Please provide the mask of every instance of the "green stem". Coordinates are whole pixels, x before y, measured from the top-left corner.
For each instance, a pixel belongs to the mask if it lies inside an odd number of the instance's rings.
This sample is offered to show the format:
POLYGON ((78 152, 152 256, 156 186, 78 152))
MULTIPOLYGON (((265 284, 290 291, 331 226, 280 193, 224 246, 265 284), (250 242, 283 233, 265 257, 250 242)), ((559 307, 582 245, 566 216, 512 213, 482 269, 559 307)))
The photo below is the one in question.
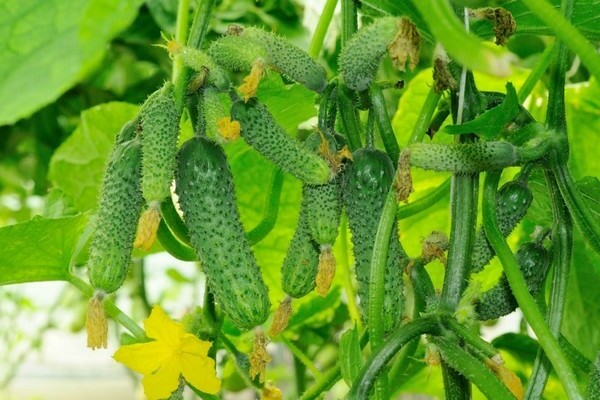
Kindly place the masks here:
POLYGON ((521 87, 518 93, 518 98, 520 103, 523 103, 526 99, 531 93, 551 63, 553 59, 554 55, 554 46, 548 46, 544 51, 540 57, 537 63, 531 71, 528 76, 526 80, 521 87))
POLYGON ((372 388, 376 380, 385 368, 387 364, 401 348, 414 339, 424 334, 433 334, 438 332, 440 322, 438 317, 429 315, 413 321, 405 325, 398 328, 394 333, 389 336, 384 345, 374 352, 370 358, 362 368, 358 376, 355 380, 349 393, 346 399, 353 400, 359 400, 368 399, 372 388))
POLYGON ((255 245, 264 239, 273 229, 277 220, 283 184, 285 176, 280 168, 274 168, 272 173, 270 185, 266 197, 266 203, 264 207, 263 214, 261 221, 250 231, 246 235, 251 245, 255 245))
POLYGON ((169 196, 160 204, 160 210, 162 219, 173 234, 177 240, 190 247, 190 242, 189 231, 187 227, 178 212, 171 196, 169 196))
POLYGON ((387 110, 384 96, 381 87, 376 84, 372 84, 369 89, 372 111, 374 112, 376 121, 381 138, 386 151, 394 163, 398 161, 400 150, 395 134, 393 130, 387 110))
POLYGON ((441 97, 441 93, 436 93, 433 87, 432 87, 429 92, 422 107, 420 112, 408 143, 409 144, 420 142, 422 141, 424 136, 426 133, 434 113, 441 97))
POLYGON ((358 306, 356 302, 356 295, 352 280, 352 273, 350 269, 349 253, 348 242, 349 244, 348 235, 348 227, 347 229, 348 221, 347 216, 344 212, 341 217, 340 228, 340 236, 339 241, 341 256, 339 262, 339 266, 344 270, 344 289, 346 293, 347 304, 349 313, 352 320, 357 326, 359 331, 363 331, 362 322, 358 306))
POLYGON ((596 79, 600 82, 600 59, 593 45, 559 12, 546 0, 523 0, 522 2, 541 20, 554 31, 559 39, 565 42, 570 49, 579 56, 582 62, 596 79))
MULTIPOLYGON (((389 191, 385 201, 374 242, 370 267, 369 288, 369 297, 368 314, 370 343, 372 351, 375 352, 382 346, 384 333, 383 322, 381 311, 383 307, 385 287, 385 273, 390 239, 395 221, 395 215, 397 207, 395 188, 393 186, 389 191)), ((387 399, 387 374, 383 371, 376 384, 376 392, 380 399, 387 399)))
POLYGON ((444 320, 444 325, 448 328, 474 350, 480 359, 499 357, 500 355, 497 349, 492 345, 484 340, 477 334, 463 325, 459 323, 456 319, 451 317, 444 320))
POLYGON ((324 6, 311 41, 309 45, 308 52, 309 56, 313 58, 318 58, 320 53, 331 21, 335 10, 336 5, 338 0, 327 0, 324 6))
POLYGON ((417 214, 431 207, 448 195, 451 182, 451 178, 446 180, 426 195, 406 205, 398 207, 396 218, 399 220, 408 218, 417 214))
MULTIPOLYGON (((124 327, 129 330, 132 335, 140 342, 144 342, 148 340, 144 330, 126 314, 122 311, 109 299, 105 298, 103 302, 104 307, 107 313, 111 318, 124 327)), ((87 297, 91 298, 94 294, 94 289, 81 279, 73 275, 69 275, 67 281, 68 282, 79 290, 87 297)))
POLYGON ((323 375, 307 355, 302 352, 295 344, 284 335, 280 335, 281 340, 292 353, 294 357, 304 364, 311 372, 316 379, 322 379, 323 375))
POLYGON ((239 374, 242 378, 248 387, 253 387, 257 389, 261 389, 263 387, 257 379, 255 380, 250 377, 249 370, 249 364, 250 366, 248 355, 239 351, 235 345, 235 344, 230 341, 225 334, 219 335, 219 340, 230 354, 233 357, 236 368, 239 374))
MULTIPOLYGON (((187 39, 187 35, 189 26, 189 12, 190 0, 179 0, 177 12, 175 31, 175 41, 178 43, 186 43, 187 39)), ((172 81, 177 82, 179 75, 184 67, 184 64, 181 56, 177 55, 174 60, 172 72, 172 81)))
POLYGON ((362 147, 361 138, 361 129, 359 116, 356 108, 353 104, 350 90, 343 85, 338 85, 338 113, 343 131, 348 141, 348 146, 351 151, 354 151, 362 147))
POLYGON ((537 337, 542 347, 552 363, 570 399, 583 399, 577 383, 576 378, 559 346, 558 342, 553 336, 528 289, 517 262, 510 248, 499 230, 495 210, 497 188, 501 172, 489 172, 486 176, 483 200, 483 224, 487 237, 502 265, 512 291, 522 311, 537 337))
POLYGON ((188 39, 187 46, 199 49, 202 47, 203 41, 209 26, 211 15, 216 2, 216 0, 198 0, 198 7, 195 14, 188 39))
POLYGON ((163 220, 161 220, 157 232, 157 238, 161 244, 164 250, 177 259, 188 262, 197 260, 197 256, 194 249, 179 241, 174 235, 163 220))
POLYGON ((294 358, 294 371, 297 397, 306 390, 306 366, 295 357, 294 358))
POLYGON ((437 337, 431 339, 438 347, 445 362, 449 364, 453 369, 457 371, 463 376, 468 376, 470 380, 476 385, 487 398, 497 400, 514 400, 514 396, 502 382, 487 368, 482 363, 459 346, 454 340, 446 338, 437 337))
MULTIPOLYGON (((571 217, 561 196, 555 177, 550 171, 546 170, 545 175, 553 213, 552 243, 553 247, 553 274, 546 319, 554 338, 559 339, 564 315, 572 253, 573 239, 573 225, 571 217)), ((555 62, 552 70, 549 88, 549 101, 546 119, 546 126, 565 139, 565 146, 564 150, 568 155, 568 143, 566 137, 566 114, 564 93, 565 81, 565 74, 568 67, 568 50, 563 42, 557 41, 554 47, 553 58, 555 62)), ((526 398, 531 399, 541 398, 552 368, 551 362, 540 347, 537 354, 527 389, 526 398)), ((570 21, 573 13, 574 0, 562 1, 562 12, 570 21)))
POLYGON ((339 363, 335 365, 335 366, 322 376, 322 377, 317 383, 304 393, 300 396, 300 400, 313 400, 319 398, 322 394, 324 392, 330 389, 335 383, 341 379, 341 368, 339 363))
POLYGON ((342 22, 341 42, 342 46, 348 41, 357 30, 357 10, 355 0, 342 0, 341 6, 342 22))

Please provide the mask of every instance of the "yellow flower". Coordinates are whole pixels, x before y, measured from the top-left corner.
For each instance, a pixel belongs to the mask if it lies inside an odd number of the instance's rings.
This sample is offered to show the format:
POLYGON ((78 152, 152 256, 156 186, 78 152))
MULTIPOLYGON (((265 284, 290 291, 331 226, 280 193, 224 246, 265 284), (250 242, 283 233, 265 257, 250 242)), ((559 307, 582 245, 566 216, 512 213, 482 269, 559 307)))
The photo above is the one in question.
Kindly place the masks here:
POLYGON ((178 388, 180 374, 189 383, 197 389, 206 393, 213 394, 218 392, 221 384, 215 373, 215 362, 206 355, 212 343, 199 340, 196 336, 184 331, 182 324, 171 320, 159 306, 155 306, 150 315, 144 322, 147 336, 156 340, 151 342, 122 346, 114 355, 115 360, 124 364, 131 369, 144 375, 142 382, 145 393, 149 400, 155 400, 168 398, 172 392, 178 388))

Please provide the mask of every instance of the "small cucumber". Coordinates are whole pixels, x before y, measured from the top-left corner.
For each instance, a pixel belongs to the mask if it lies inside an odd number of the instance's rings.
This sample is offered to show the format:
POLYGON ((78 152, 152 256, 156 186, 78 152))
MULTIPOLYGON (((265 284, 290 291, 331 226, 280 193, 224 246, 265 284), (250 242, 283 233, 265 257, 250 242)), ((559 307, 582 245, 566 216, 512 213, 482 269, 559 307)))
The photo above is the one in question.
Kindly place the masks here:
POLYGON ((600 398, 600 353, 597 353, 596 357, 594 361, 592 369, 589 374, 588 384, 587 384, 585 396, 585 400, 592 400, 600 398))
POLYGON ((116 145, 113 151, 105 174, 101 193, 95 232, 91 242, 88 275, 93 287, 106 293, 112 293, 120 287, 125 279, 130 263, 132 250, 138 221, 143 204, 140 182, 141 143, 135 139, 116 145))
POLYGON ((148 98, 143 107, 141 113, 142 139, 142 189, 144 197, 150 206, 155 202, 157 207, 167 196, 171 195, 170 188, 173 180, 176 160, 180 116, 173 95, 173 89, 170 83, 161 89, 155 92, 148 98))
POLYGON ((438 171, 447 171, 457 173, 477 173, 482 171, 495 170, 514 165, 520 160, 517 148, 509 142, 490 141, 465 144, 454 144, 450 145, 438 144, 415 143, 409 146, 411 155, 410 162, 412 166, 416 166, 424 169, 438 171))
POLYGON ((306 201, 303 200, 297 227, 286 254, 282 267, 282 289, 290 296, 296 298, 300 298, 311 292, 315 287, 315 279, 317 274, 319 257, 320 252, 318 243, 316 243, 312 237, 308 223, 306 201))
POLYGON ((209 55, 202 51, 194 48, 186 47, 182 47, 177 54, 180 54, 184 64, 195 71, 206 74, 205 82, 213 85, 223 91, 227 90, 230 86, 226 71, 223 70, 209 55))
POLYGON ((352 89, 358 91, 366 90, 374 79, 380 64, 382 58, 388 49, 388 45, 393 41, 398 31, 398 23, 399 19, 395 17, 384 17, 376 20, 370 25, 356 32, 342 49, 338 60, 340 72, 345 84, 352 89))
MULTIPOLYGON (((249 71, 256 60, 267 60, 268 53, 263 44, 236 34, 228 34, 214 41, 208 49, 208 54, 218 63, 223 67, 229 70, 238 71, 249 71)), ((240 27, 241 31, 242 32, 244 28, 240 27)))
MULTIPOLYGON (((533 200, 533 194, 525 182, 521 180, 514 180, 503 185, 497 194, 496 203, 496 214, 500 232, 506 237, 513 231, 516 226, 524 217, 533 200)), ((485 234, 483 227, 481 227, 476 236, 471 259, 471 273, 480 272, 490 261, 496 255, 485 234)))
MULTIPOLYGON (((515 255, 528 287, 529 292, 533 295, 538 293, 545 278, 550 264, 550 254, 541 244, 534 242, 527 242, 519 247, 515 255)), ((497 284, 489 290, 483 293, 480 298, 475 304, 475 310, 479 320, 485 321, 498 318, 514 311, 518 305, 509 285, 508 280, 503 272, 497 284)))
POLYGON ((240 220, 236 202, 232 175, 222 148, 208 138, 194 137, 186 142, 179 151, 176 184, 176 188, 184 218, 189 230, 191 243, 195 249, 217 302, 233 323, 241 329, 250 329, 264 322, 268 317, 270 305, 267 288, 262 278, 261 272, 252 253, 240 220))
MULTIPOLYGON (((344 177, 343 188, 343 196, 354 246, 355 264, 355 271, 358 284, 358 292, 365 321, 367 316, 369 292, 370 266, 376 233, 386 197, 392 183, 394 175, 394 169, 391 159, 384 153, 378 150, 370 148, 364 148, 353 152, 353 161, 348 167, 344 177)), ((399 242, 396 224, 392 232, 386 267, 384 303, 382 314, 384 321, 384 332, 388 333, 398 326, 402 318, 404 302, 403 293, 403 268, 407 261, 407 257, 399 242)))
POLYGON ((231 119, 239 121, 241 128, 241 135, 247 143, 268 159, 274 163, 284 171, 293 175, 305 183, 314 184, 326 184, 332 176, 332 172, 327 162, 310 150, 305 148, 298 142, 287 134, 265 107, 255 99, 251 99, 246 103, 240 100, 233 103, 231 110, 231 119))

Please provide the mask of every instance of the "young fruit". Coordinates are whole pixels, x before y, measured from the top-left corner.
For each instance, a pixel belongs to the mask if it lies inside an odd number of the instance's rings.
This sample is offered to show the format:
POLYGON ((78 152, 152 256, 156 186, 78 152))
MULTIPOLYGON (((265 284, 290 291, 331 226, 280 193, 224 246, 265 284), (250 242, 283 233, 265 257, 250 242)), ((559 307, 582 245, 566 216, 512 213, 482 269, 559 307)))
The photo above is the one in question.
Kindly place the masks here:
POLYGON ((438 144, 414 143, 409 147, 411 156, 410 161, 411 165, 429 170, 440 171, 448 171, 456 173, 477 173, 483 171, 501 169, 516 164, 520 159, 518 150, 513 144, 506 142, 490 141, 465 144, 454 144, 450 145, 438 144))
MULTIPOLYGON (((365 312, 368 308, 370 267, 375 237, 386 197, 392 183, 394 175, 394 170, 391 160, 384 152, 371 148, 364 148, 353 152, 353 161, 348 167, 344 177, 343 188, 343 196, 354 246, 355 264, 355 270, 358 283, 358 294, 361 301, 361 307, 365 312)), ((392 233, 386 266, 384 304, 382 315, 384 322, 384 332, 389 333, 400 323, 402 316, 404 303, 403 294, 403 270, 407 257, 399 243, 397 227, 394 226, 392 233)), ((366 312, 362 313, 366 319, 366 312)))
POLYGON ((105 293, 111 293, 115 291, 122 285, 129 267, 134 238, 143 202, 140 184, 141 143, 135 139, 118 144, 114 149, 105 174, 101 193, 95 232, 91 242, 88 274, 92 288, 105 293))
POLYGON ((314 184, 324 184, 330 181, 332 172, 327 162, 313 152, 303 146, 287 134, 265 107, 255 99, 251 99, 247 102, 239 101, 234 102, 231 109, 231 118, 239 122, 241 126, 241 135, 247 143, 268 159, 274 163, 284 171, 293 175, 305 183, 314 184))
MULTIPOLYGON (((540 243, 534 242, 527 242, 519 247, 515 255, 528 287, 529 292, 533 295, 538 293, 544 280, 550 264, 550 254, 540 243)), ((495 319, 513 312, 518 306, 517 302, 511 290, 507 279, 504 273, 500 277, 499 282, 489 290, 483 293, 480 298, 475 304, 475 310, 479 320, 488 320, 495 319)))
MULTIPOLYGON (((525 182, 521 180, 514 180, 503 185, 497 194, 496 203, 496 214, 500 232, 506 237, 513 231, 516 226, 524 217, 533 200, 533 194, 525 182)), ((484 229, 481 227, 476 236, 471 259, 471 273, 480 272, 490 261, 496 255, 486 236, 484 229)))
POLYGON ((176 184, 176 188, 184 218, 189 229, 190 239, 208 279, 208 283, 219 305, 235 325, 242 329, 250 329, 264 322, 268 317, 270 305, 267 288, 262 278, 260 270, 252 253, 241 224, 236 203, 232 176, 223 149, 208 138, 194 137, 185 143, 179 151, 176 184))

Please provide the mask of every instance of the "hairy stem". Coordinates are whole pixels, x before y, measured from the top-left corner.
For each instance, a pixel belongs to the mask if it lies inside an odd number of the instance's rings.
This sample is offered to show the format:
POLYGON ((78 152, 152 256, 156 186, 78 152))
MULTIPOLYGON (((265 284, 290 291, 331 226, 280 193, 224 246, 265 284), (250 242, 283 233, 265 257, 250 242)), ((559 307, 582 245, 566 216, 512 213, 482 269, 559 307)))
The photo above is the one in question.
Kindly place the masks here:
POLYGON ((331 21, 337 4, 338 0, 327 0, 324 6, 315 31, 312 37, 311 41, 309 45, 308 52, 309 56, 313 58, 317 58, 320 53, 331 21))

